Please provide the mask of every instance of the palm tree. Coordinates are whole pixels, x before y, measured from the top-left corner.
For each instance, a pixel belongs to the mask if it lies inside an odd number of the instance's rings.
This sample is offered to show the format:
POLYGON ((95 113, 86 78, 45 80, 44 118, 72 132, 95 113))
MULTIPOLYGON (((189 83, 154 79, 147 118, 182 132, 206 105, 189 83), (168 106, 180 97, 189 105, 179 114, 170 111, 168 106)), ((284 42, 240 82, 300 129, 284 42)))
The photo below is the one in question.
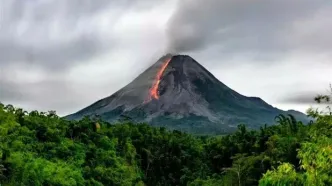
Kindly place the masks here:
POLYGON ((15 110, 15 109, 13 105, 9 104, 10 105, 6 105, 4 108, 7 112, 11 112, 12 114, 15 110))
POLYGON ((294 116, 290 114, 288 114, 288 117, 285 116, 281 114, 277 116, 276 115, 275 119, 277 122, 278 123, 282 126, 284 127, 282 128, 286 128, 286 133, 290 132, 291 133, 297 133, 298 131, 298 124, 301 122, 298 122, 294 116))

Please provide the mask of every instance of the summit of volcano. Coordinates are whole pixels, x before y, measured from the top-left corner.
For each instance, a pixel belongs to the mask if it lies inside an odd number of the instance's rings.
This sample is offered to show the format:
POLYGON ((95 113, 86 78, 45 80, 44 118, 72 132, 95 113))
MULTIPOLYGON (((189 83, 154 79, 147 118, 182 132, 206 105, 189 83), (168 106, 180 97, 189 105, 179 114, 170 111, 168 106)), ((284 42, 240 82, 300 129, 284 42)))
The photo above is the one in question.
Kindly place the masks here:
POLYGON ((240 94, 230 88, 221 82, 206 69, 191 57, 187 55, 175 55, 167 54, 159 59, 158 61, 142 73, 130 83, 110 96, 106 97, 79 111, 66 117, 68 119, 78 120, 86 116, 91 117, 97 115, 109 122, 115 122, 124 115, 131 118, 136 122, 146 122, 154 126, 161 126, 171 129, 175 129, 188 132, 200 134, 217 134, 229 132, 234 130, 238 124, 244 124, 249 128, 255 129, 265 124, 273 124, 276 116, 280 114, 292 114, 299 120, 304 121, 308 120, 306 115, 300 112, 293 111, 291 112, 281 110, 270 105, 261 99, 256 97, 248 97, 240 94))

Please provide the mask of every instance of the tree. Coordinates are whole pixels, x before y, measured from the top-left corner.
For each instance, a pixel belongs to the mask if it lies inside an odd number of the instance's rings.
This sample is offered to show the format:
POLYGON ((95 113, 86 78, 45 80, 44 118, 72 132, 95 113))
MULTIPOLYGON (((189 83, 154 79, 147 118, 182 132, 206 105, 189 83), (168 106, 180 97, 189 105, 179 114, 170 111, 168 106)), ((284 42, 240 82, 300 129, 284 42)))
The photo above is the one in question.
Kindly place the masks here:
MULTIPOLYGON (((317 186, 332 185, 332 150, 331 146, 332 142, 332 116, 330 108, 327 106, 328 112, 320 112, 317 110, 309 109, 308 114, 316 120, 307 127, 309 136, 301 143, 297 156, 300 160, 300 164, 301 172, 297 173, 292 164, 286 163, 281 164, 277 169, 271 170, 268 171, 259 182, 261 186, 274 185, 313 185, 317 186)), ((323 102, 330 103, 330 95, 319 95, 314 99, 319 103, 323 102)), ((283 116, 280 121, 286 121, 283 116)), ((330 85, 331 92, 332 94, 332 88, 330 85)))
POLYGON ((284 163, 281 165, 276 169, 271 171, 272 170, 269 170, 264 174, 262 179, 259 182, 259 186, 302 186, 303 184, 302 178, 296 172, 293 165, 289 163, 284 163))
POLYGON ((299 152, 299 156, 301 160, 301 168, 305 170, 305 183, 308 185, 324 186, 325 185, 332 185, 332 139, 325 136, 321 136, 312 142, 307 142, 303 143, 299 152))

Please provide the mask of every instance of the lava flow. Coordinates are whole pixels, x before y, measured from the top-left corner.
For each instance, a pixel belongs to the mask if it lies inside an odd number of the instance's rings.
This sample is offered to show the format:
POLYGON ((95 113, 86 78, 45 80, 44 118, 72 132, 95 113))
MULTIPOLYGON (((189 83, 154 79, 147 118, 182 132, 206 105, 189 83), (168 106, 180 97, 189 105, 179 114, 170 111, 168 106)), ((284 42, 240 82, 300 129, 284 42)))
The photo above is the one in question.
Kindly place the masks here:
POLYGON ((154 82, 150 90, 149 91, 149 97, 148 101, 150 101, 153 99, 151 98, 158 99, 159 99, 158 90, 161 78, 166 68, 171 60, 171 58, 167 58, 169 59, 166 59, 162 66, 157 73, 156 77, 155 78, 154 82))

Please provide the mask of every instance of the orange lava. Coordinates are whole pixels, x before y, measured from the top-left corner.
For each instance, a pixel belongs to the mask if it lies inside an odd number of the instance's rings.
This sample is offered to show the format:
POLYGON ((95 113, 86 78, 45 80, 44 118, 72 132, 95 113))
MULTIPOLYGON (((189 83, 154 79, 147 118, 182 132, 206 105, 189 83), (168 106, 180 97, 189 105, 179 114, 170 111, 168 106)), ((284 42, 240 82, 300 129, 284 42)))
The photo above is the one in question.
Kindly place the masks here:
POLYGON ((158 99, 159 99, 158 90, 160 82, 160 80, 164 72, 168 65, 171 60, 171 58, 167 58, 169 59, 166 59, 164 63, 157 73, 157 74, 154 81, 153 85, 150 90, 149 93, 149 100, 147 101, 151 101, 153 99, 151 98, 158 99))

